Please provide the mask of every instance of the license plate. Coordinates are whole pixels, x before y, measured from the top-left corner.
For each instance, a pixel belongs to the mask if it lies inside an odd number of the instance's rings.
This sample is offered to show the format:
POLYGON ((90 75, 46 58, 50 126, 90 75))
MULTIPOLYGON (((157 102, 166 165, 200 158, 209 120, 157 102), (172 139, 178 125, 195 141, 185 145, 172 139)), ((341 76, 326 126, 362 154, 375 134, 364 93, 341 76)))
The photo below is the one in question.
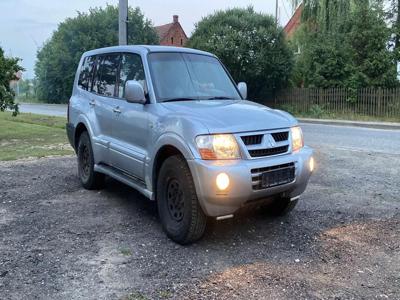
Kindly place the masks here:
POLYGON ((269 171, 262 174, 261 179, 262 188, 267 188, 276 186, 289 183, 293 181, 294 181, 295 175, 295 168, 294 166, 290 166, 285 168, 274 170, 269 171))

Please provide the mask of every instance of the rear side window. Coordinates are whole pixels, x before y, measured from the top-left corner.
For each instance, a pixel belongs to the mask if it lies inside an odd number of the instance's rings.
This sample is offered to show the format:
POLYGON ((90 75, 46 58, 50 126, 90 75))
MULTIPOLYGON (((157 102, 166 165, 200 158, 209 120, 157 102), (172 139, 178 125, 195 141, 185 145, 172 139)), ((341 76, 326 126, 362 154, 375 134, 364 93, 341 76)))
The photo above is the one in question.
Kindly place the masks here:
POLYGON ((96 69, 94 82, 93 87, 93 91, 98 94, 106 96, 112 97, 116 95, 116 88, 117 76, 120 60, 120 54, 106 54, 98 57, 98 61, 96 69))
POLYGON ((90 56, 85 58, 82 65, 79 77, 78 84, 79 87, 85 90, 90 90, 92 85, 93 73, 95 58, 94 56, 90 56))
POLYGON ((135 80, 139 82, 142 86, 146 92, 145 77, 144 70, 141 58, 138 54, 122 54, 120 70, 119 78, 118 83, 119 81, 118 88, 118 98, 125 98, 125 85, 128 80, 135 80))

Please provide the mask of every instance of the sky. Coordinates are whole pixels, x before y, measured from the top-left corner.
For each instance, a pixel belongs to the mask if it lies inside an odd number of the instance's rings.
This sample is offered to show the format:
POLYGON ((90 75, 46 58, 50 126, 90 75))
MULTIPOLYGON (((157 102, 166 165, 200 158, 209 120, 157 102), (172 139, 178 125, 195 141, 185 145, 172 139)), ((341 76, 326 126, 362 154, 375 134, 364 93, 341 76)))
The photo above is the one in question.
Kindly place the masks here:
MULTIPOLYGON (((86 12, 91 7, 103 7, 107 4, 118 5, 118 0, 0 0, 0 45, 8 56, 15 56, 22 59, 21 65, 25 68, 24 78, 34 78, 34 66, 36 58, 36 52, 57 28, 58 24, 67 18, 77 16, 77 11, 86 12)), ((129 6, 140 7, 146 18, 150 19, 154 25, 160 25, 172 22, 172 15, 177 14, 180 22, 189 37, 194 29, 195 23, 216 10, 238 7, 245 7, 252 5, 256 11, 275 15, 275 0, 203 0, 199 1, 185 0, 129 0, 129 6)), ((279 0, 279 21, 282 26, 288 21, 291 10, 288 0, 279 0)))

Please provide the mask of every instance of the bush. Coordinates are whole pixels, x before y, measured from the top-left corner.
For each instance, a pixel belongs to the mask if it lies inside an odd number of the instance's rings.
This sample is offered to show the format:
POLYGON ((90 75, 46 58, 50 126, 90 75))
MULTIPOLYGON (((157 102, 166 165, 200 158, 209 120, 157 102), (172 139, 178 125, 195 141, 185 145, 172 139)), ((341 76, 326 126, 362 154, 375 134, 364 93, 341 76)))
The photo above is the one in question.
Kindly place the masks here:
MULTIPOLYGON (((98 8, 90 9, 89 13, 78 13, 77 18, 70 18, 60 24, 52 36, 38 52, 35 70, 37 78, 37 97, 52 103, 66 103, 71 95, 75 73, 81 56, 84 52, 93 49, 111 46, 118 45, 118 7, 109 5, 105 8, 98 8)), ((158 44, 158 37, 151 24, 147 19, 145 19, 139 8, 134 9, 129 8, 129 27, 128 44, 158 44)))
POLYGON ((249 97, 256 100, 260 100, 265 91, 274 90, 281 88, 286 87, 293 63, 293 55, 286 42, 282 28, 277 28, 273 17, 263 14, 254 12, 253 8, 243 9, 236 8, 217 12, 204 18, 197 24, 194 32, 187 46, 211 52, 217 55, 229 70, 236 82, 243 81, 247 81, 249 88, 249 97))

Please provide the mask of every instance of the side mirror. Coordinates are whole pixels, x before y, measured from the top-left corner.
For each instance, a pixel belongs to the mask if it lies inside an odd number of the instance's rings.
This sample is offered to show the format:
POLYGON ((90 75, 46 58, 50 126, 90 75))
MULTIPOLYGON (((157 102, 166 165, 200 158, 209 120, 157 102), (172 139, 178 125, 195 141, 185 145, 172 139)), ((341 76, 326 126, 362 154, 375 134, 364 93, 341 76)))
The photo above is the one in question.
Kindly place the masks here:
POLYGON ((247 99, 247 84, 245 82, 242 82, 238 83, 238 88, 241 95, 243 99, 247 99))
POLYGON ((146 100, 144 90, 141 84, 137 81, 133 80, 130 80, 126 82, 125 87, 125 97, 128 102, 133 103, 145 104, 146 100))

